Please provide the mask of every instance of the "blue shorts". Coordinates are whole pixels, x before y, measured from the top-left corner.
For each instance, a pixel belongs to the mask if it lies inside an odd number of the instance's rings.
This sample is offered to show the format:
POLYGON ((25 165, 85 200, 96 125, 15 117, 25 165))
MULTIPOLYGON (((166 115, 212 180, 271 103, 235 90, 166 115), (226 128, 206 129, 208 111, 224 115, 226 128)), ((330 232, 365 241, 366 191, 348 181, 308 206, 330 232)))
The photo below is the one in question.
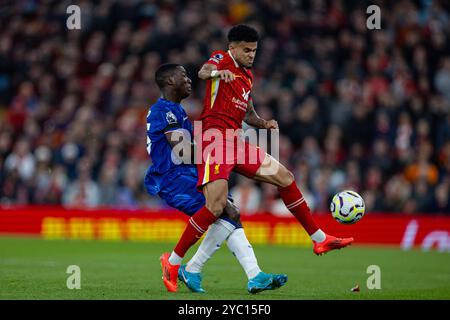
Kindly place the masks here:
MULTIPOLYGON (((182 170, 178 170, 167 173, 160 179, 161 183, 155 189, 155 183, 150 174, 145 177, 145 187, 150 194, 154 194, 156 189, 160 192, 156 193, 170 206, 190 216, 194 214, 204 206, 206 202, 205 198, 202 192, 198 191, 197 187, 198 177, 196 167, 192 166, 193 167, 186 167, 182 170)), ((237 228, 242 228, 242 225, 222 215, 220 218, 229 222, 237 228)), ((233 203, 233 200, 229 193, 228 200, 233 203)))
POLYGON ((189 169, 169 174, 167 180, 163 184, 159 193, 158 194, 168 205, 190 216, 192 215, 205 205, 205 198, 202 192, 199 192, 196 187, 197 181, 198 180, 196 168, 189 169))

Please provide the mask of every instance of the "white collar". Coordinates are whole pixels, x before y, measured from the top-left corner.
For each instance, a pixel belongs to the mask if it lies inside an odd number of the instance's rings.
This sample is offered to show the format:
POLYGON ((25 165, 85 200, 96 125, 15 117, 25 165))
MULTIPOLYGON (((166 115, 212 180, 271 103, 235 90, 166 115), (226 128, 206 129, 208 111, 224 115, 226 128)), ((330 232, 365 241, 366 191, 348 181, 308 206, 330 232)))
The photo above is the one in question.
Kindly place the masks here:
POLYGON ((232 59, 236 67, 238 68, 239 66, 235 59, 234 58, 230 50, 228 50, 228 53, 232 59))

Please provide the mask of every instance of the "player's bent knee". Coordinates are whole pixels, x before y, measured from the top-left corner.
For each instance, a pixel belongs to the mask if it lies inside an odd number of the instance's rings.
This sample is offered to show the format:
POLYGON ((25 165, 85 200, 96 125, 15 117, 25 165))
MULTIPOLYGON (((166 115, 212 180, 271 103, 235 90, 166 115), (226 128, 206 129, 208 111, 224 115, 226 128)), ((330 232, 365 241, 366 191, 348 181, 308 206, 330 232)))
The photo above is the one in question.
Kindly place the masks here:
POLYGON ((290 185, 295 179, 294 174, 292 172, 288 170, 287 173, 288 177, 287 181, 290 185))
POLYGON ((204 188, 203 191, 206 201, 206 208, 210 211, 217 217, 218 217, 222 214, 225 207, 227 203, 228 187, 228 181, 224 180, 217 180, 207 184, 204 188))
POLYGON ((280 178, 280 186, 283 187, 289 186, 293 181, 294 183, 295 178, 292 172, 290 171, 286 168, 283 169, 280 178))
POLYGON ((213 213, 216 217, 220 216, 223 212, 225 207, 226 207, 226 203, 227 201, 225 196, 225 199, 223 199, 219 198, 214 201, 207 201, 206 206, 207 209, 213 213))

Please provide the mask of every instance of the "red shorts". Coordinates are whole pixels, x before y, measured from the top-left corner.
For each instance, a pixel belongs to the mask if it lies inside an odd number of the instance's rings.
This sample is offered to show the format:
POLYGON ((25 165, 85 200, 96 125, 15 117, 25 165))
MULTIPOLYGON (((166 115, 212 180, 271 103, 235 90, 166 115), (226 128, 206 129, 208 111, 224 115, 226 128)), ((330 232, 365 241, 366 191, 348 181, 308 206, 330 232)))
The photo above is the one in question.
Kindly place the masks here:
POLYGON ((220 179, 224 179, 228 180, 232 170, 249 178, 254 177, 264 160, 265 156, 265 151, 261 148, 245 141, 236 139, 232 140, 223 139, 217 142, 203 142, 203 154, 201 163, 197 164, 198 176, 197 188, 201 189, 201 187, 210 182, 220 179))

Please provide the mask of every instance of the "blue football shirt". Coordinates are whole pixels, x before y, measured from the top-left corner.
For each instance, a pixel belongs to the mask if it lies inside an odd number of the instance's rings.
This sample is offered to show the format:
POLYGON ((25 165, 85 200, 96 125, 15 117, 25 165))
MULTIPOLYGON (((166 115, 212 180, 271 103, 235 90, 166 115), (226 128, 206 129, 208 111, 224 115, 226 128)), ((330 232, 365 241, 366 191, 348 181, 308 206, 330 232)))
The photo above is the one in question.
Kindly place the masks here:
POLYGON ((173 155, 171 146, 166 136, 168 132, 182 129, 187 130, 192 138, 193 134, 193 127, 182 105, 162 98, 160 98, 155 104, 151 106, 147 116, 147 151, 152 159, 152 163, 147 172, 145 180, 145 185, 149 193, 155 195, 160 191, 161 185, 171 172, 181 170, 188 170, 196 167, 193 165, 187 165, 182 163, 173 155))

